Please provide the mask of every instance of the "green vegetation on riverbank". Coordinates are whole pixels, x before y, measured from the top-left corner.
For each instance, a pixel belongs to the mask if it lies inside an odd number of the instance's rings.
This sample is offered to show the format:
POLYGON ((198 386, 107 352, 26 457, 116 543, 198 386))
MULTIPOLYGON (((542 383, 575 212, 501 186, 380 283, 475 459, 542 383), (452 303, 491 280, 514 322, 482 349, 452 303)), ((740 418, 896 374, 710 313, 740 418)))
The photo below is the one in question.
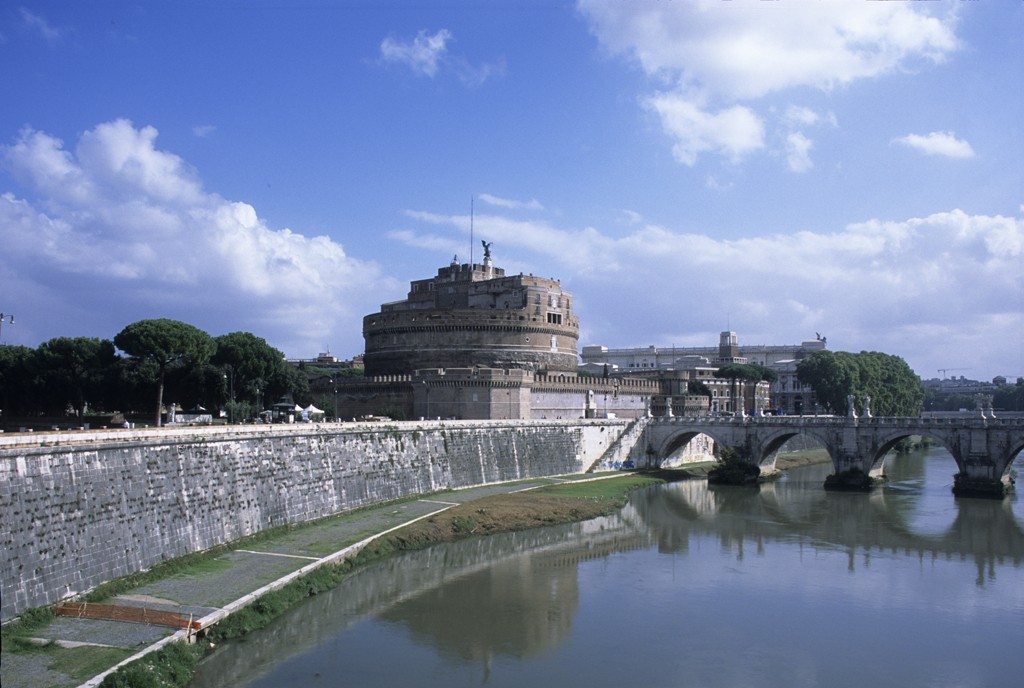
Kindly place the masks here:
POLYGON ((477 535, 511 531, 578 521, 609 514, 622 507, 631 490, 664 482, 666 478, 636 473, 614 478, 583 482, 568 482, 523 492, 494 495, 462 504, 374 540, 355 555, 337 563, 325 565, 260 598, 207 630, 206 641, 191 645, 175 642, 109 675, 100 686, 104 688, 125 688, 129 686, 184 686, 188 684, 200 659, 215 644, 228 639, 238 638, 263 627, 303 600, 336 587, 355 569, 398 553, 424 548, 433 544, 477 535))
POLYGON ((70 677, 77 684, 85 681, 112 665, 122 660, 131 654, 129 650, 121 648, 88 646, 70 647, 63 647, 53 642, 42 643, 29 641, 19 637, 9 637, 4 640, 4 651, 22 654, 44 655, 47 661, 46 669, 70 677))

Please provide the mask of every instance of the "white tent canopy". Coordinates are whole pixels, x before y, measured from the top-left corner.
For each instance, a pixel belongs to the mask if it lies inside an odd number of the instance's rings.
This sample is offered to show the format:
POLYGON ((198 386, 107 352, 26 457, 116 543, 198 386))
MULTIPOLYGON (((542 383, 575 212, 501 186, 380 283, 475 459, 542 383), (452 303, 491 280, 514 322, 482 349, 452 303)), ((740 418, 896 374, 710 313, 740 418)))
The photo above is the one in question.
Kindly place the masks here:
POLYGON ((301 410, 310 415, 321 415, 325 413, 325 411, 316 407, 311 403, 309 406, 301 410))

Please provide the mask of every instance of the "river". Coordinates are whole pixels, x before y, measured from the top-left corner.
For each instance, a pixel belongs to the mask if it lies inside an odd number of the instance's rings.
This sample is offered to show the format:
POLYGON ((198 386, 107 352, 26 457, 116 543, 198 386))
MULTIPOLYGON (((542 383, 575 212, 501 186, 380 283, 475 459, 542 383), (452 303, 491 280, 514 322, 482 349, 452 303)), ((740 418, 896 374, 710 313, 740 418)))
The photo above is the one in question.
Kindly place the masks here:
POLYGON ((296 687, 301 686, 643 686, 830 686, 1024 686, 1024 509, 1020 500, 955 499, 949 489, 956 466, 946 451, 934 448, 895 458, 888 466, 889 483, 869 494, 826 493, 821 487, 830 465, 791 469, 781 480, 754 488, 710 487, 699 479, 638 491, 620 514, 587 522, 440 545, 368 566, 331 592, 308 600, 262 631, 219 649, 201 665, 194 686, 296 687))

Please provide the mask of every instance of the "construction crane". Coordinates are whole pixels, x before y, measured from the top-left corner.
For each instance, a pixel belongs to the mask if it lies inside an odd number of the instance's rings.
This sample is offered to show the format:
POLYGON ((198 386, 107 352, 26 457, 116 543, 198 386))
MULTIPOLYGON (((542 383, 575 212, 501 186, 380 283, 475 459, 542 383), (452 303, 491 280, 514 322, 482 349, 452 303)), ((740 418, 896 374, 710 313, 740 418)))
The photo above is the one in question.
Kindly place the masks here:
POLYGON ((944 379, 948 376, 946 374, 950 371, 960 371, 969 370, 972 368, 966 367, 961 367, 959 368, 953 368, 937 369, 942 375, 942 379, 944 379))

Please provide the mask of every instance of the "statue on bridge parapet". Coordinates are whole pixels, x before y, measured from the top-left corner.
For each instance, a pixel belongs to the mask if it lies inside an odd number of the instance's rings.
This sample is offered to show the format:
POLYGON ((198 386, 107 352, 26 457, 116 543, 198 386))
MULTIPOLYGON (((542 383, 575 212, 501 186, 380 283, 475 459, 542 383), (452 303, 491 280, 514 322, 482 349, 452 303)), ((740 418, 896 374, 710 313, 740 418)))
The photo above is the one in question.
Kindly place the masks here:
POLYGON ((975 397, 977 410, 982 418, 995 418, 993 406, 993 395, 977 394, 975 397))
POLYGON ((847 394, 847 417, 851 419, 855 419, 858 417, 856 412, 855 405, 855 398, 853 394, 847 394))
POLYGON ((863 418, 872 418, 871 403, 871 396, 866 395, 864 399, 862 414, 863 418))

